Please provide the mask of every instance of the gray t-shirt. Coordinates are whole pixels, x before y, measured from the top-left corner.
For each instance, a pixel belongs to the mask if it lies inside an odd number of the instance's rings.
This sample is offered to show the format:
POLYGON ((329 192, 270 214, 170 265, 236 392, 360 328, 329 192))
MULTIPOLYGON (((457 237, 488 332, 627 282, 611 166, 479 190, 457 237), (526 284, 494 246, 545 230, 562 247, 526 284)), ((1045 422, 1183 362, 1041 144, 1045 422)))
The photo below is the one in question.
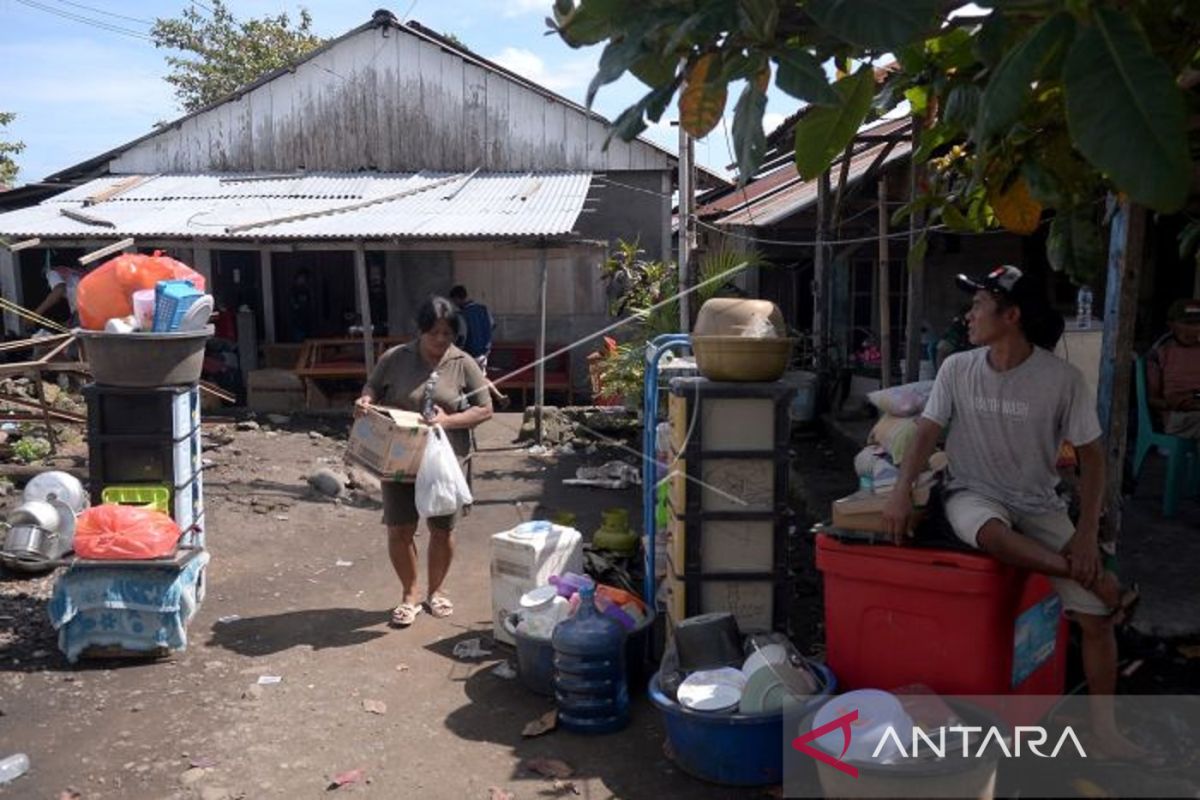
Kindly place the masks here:
POLYGON ((949 426, 946 445, 949 468, 948 490, 969 489, 1022 513, 1040 514, 1064 509, 1065 505, 1055 490, 1059 482, 1056 465, 1061 442, 1086 445, 1102 436, 1094 400, 1079 369, 1043 349, 1035 347, 1031 356, 1015 368, 999 373, 988 363, 988 347, 952 355, 942 364, 922 416, 944 427, 949 426))
MULTIPOLYGON (((418 343, 415 341, 394 347, 384 353, 368 379, 367 386, 378 404, 413 412, 421 412, 426 383, 432 371, 420 356, 418 343)), ((456 347, 450 346, 437 367, 438 377, 433 396, 434 403, 449 414, 465 411, 469 406, 491 406, 491 398, 482 372, 475 360, 456 347)), ((456 429, 445 432, 456 454, 462 459, 470 454, 470 432, 465 429, 456 429)))

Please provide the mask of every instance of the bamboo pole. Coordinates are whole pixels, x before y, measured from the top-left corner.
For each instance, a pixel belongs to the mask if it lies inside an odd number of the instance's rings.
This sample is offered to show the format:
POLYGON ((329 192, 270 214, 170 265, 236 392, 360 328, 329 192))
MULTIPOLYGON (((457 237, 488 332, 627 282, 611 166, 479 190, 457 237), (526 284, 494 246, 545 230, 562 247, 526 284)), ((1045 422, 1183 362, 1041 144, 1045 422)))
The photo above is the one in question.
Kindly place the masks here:
POLYGON ((891 384, 892 344, 890 296, 890 276, 886 174, 881 173, 878 182, 878 250, 879 254, 878 275, 880 341, 881 388, 888 388, 891 384))

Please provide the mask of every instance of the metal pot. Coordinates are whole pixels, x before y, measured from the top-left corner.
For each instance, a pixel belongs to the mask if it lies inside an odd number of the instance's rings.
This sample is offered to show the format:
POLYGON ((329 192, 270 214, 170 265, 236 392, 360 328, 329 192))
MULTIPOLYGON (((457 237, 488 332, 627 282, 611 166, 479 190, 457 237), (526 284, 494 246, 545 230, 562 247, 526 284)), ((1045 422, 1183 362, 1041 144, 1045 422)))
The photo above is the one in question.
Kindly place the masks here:
POLYGON ((67 504, 58 499, 44 501, 29 501, 18 507, 9 517, 3 551, 7 562, 12 566, 14 560, 25 562, 54 561, 60 559, 72 550, 76 524, 75 514, 67 504))
POLYGON ((62 556, 62 541, 58 534, 32 524, 21 524, 9 528, 0 557, 4 564, 14 569, 29 572, 45 571, 52 568, 52 563, 62 556))

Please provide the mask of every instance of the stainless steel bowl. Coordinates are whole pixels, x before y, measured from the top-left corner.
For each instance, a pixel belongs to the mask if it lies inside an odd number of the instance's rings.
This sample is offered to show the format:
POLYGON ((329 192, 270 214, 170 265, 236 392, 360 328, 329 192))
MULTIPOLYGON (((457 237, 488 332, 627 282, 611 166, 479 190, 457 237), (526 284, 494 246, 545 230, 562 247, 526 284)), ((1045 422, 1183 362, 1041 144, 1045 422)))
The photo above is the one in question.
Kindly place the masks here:
POLYGON ((24 490, 23 496, 25 501, 44 501, 56 499, 63 501, 76 514, 81 513, 88 506, 88 497, 81 481, 69 473, 62 471, 48 471, 39 474, 29 481, 24 490))

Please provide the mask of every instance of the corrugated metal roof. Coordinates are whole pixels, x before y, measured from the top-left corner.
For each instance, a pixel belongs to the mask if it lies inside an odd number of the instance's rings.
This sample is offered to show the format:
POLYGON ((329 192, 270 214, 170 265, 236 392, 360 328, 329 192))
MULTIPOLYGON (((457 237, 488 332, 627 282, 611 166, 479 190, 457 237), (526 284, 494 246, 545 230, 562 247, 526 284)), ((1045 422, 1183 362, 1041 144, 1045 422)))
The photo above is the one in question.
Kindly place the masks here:
MULTIPOLYGON (((702 217, 720 215, 714 222, 718 225, 758 227, 775 224, 815 203, 817 196, 817 180, 801 180, 793 161, 750 182, 742 189, 737 189, 699 208, 697 213, 702 217)), ((889 145, 885 142, 867 141, 852 154, 847 181, 852 183, 862 177, 889 145)), ((889 120, 861 129, 859 135, 884 136, 902 131, 910 122, 908 117, 896 120, 889 120)), ((911 151, 911 142, 906 140, 894 144, 883 163, 887 164, 908 156, 911 151)), ((839 172, 840 159, 835 161, 832 170, 835 180, 839 172)))
POLYGON ((421 174, 310 174, 291 176, 212 174, 102 177, 34 206, 0 215, 0 234, 12 237, 127 237, 245 239, 297 239, 474 238, 562 236, 572 233, 591 186, 590 172, 421 174), (81 222, 79 215, 111 225, 81 222))

